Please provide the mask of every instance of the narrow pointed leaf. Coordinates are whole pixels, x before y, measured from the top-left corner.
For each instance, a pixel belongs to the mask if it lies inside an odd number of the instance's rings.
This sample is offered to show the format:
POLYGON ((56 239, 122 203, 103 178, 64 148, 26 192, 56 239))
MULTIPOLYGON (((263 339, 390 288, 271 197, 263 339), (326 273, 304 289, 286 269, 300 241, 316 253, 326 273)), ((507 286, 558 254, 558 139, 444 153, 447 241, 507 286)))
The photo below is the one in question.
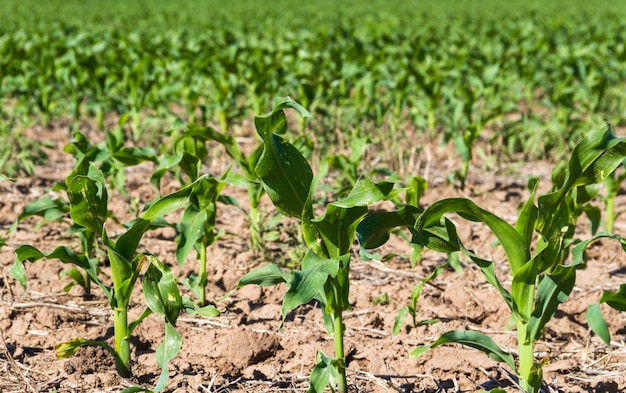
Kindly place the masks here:
POLYGON ((588 323, 593 332, 597 334, 605 343, 605 344, 610 345, 610 334, 609 329, 607 323, 602 314, 600 304, 599 303, 589 305, 587 310, 586 317, 588 323))
POLYGON ((277 103, 271 112, 255 118, 255 126, 263 141, 263 150, 254 169, 255 173, 262 181, 266 192, 278 210, 285 214, 293 217, 300 218, 305 208, 308 198, 313 178, 313 173, 305 157, 291 144, 285 141, 279 134, 285 132, 287 127, 286 118, 282 109, 290 107, 298 110, 302 116, 309 116, 308 112, 292 100, 288 98, 277 103))
POLYGON ((473 331, 450 331, 443 334, 433 343, 427 346, 420 346, 411 352, 411 356, 418 357, 422 355, 428 350, 443 344, 456 343, 465 345, 479 350, 485 353, 492 359, 498 362, 503 362, 511 367, 511 369, 516 370, 516 366, 513 357, 510 353, 503 350, 489 337, 479 332, 473 331))
POLYGON ((237 288, 240 288, 246 285, 254 284, 262 286, 273 286, 281 283, 285 283, 291 281, 291 275, 284 271, 274 264, 269 264, 253 270, 242 277, 239 281, 237 288))
POLYGON ((407 205, 396 211, 385 212, 381 211, 372 213, 363 219, 357 226, 356 235, 360 245, 365 249, 371 249, 379 247, 386 243, 390 236, 391 231, 399 227, 412 228, 415 224, 417 218, 422 211, 418 208, 413 206, 407 205))
POLYGON ((156 392, 163 390, 166 387, 169 376, 168 364, 180 351, 182 347, 182 339, 172 323, 167 322, 165 325, 165 337, 163 342, 159 344, 156 350, 156 357, 157 363, 162 370, 154 390, 156 392))
POLYGON ((170 268, 162 263, 154 256, 150 255, 146 255, 149 265, 142 280, 144 294, 148 307, 155 313, 165 316, 168 323, 175 324, 183 305, 182 301, 174 275, 170 268))
POLYGON ((537 289, 535 304, 534 309, 528 324, 528 333, 527 340, 534 342, 540 338, 543 329, 548 321, 552 318, 558 307, 562 303, 567 299, 575 284, 576 274, 576 268, 573 266, 566 266, 558 265, 553 273, 545 275, 542 279, 537 289))

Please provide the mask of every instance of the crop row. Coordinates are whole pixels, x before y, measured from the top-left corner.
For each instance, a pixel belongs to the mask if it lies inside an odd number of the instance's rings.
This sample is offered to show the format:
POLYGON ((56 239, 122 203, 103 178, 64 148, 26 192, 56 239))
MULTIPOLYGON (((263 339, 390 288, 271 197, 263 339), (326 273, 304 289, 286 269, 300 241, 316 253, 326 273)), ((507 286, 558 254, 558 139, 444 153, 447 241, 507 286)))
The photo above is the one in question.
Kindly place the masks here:
MULTIPOLYGON (((102 129, 107 114, 129 115, 137 142, 149 124, 140 120, 151 115, 161 120, 163 130, 177 117, 203 125, 214 124, 224 133, 256 113, 263 113, 274 94, 290 95, 316 114, 313 130, 331 141, 335 130, 381 142, 386 135, 408 129, 446 142, 452 141, 467 164, 471 161, 478 138, 500 143, 506 156, 521 153, 529 159, 551 155, 562 159, 593 124, 606 120, 621 126, 626 110, 626 100, 622 94, 626 77, 625 20, 617 14, 582 13, 565 18, 538 13, 488 20, 465 14, 428 21, 428 15, 416 15, 417 23, 389 14, 363 16, 357 13, 311 24, 264 17, 247 22, 222 17, 202 31, 181 28, 159 31, 102 26, 87 30, 65 22, 0 27, 0 98, 3 102, 1 132, 3 137, 35 120, 44 125, 55 119, 72 120, 75 131, 90 118, 102 129)), ((15 159, 16 152, 2 151, 3 164, 15 159)), ((462 185, 468 172, 465 166, 456 174, 462 185)))
MULTIPOLYGON (((56 345, 57 357, 70 357, 80 346, 95 345, 105 348, 115 357, 118 372, 123 378, 132 375, 130 338, 141 321, 153 313, 163 316, 165 338, 155 351, 162 373, 153 391, 167 387, 169 361, 179 352, 182 342, 175 325, 179 315, 184 312, 212 317, 221 312, 205 298, 207 279, 206 250, 220 240, 215 218, 220 204, 235 204, 249 216, 251 248, 262 249, 264 241, 259 200, 265 192, 279 213, 296 219, 300 224, 299 246, 305 250, 293 271, 275 264, 265 264, 244 275, 237 286, 287 284, 282 306, 283 321, 290 311, 315 299, 319 304, 326 328, 336 341, 334 357, 319 351, 311 375, 310 392, 321 392, 329 385, 333 391, 346 392, 343 312, 350 308, 350 260, 355 257, 354 244, 360 245, 359 256, 365 260, 381 258, 371 251, 385 244, 391 234, 403 234, 410 248, 413 266, 426 248, 449 255, 413 292, 411 305, 400 311, 399 322, 409 313, 415 319, 421 287, 434 278, 460 255, 476 265, 505 301, 516 324, 518 342, 517 357, 484 334, 474 331, 449 331, 430 344, 413 349, 413 357, 442 344, 461 343, 486 353, 493 359, 507 364, 519 378, 519 385, 526 392, 540 392, 544 360, 535 358, 534 343, 542 337, 545 327, 574 288, 577 271, 585 267, 587 246, 599 239, 615 239, 626 251, 626 240, 610 231, 616 214, 611 208, 602 209, 590 203, 601 195, 602 186, 606 184, 605 202, 615 197, 625 176, 619 169, 626 158, 626 138, 617 138, 610 126, 589 134, 573 149, 566 166, 556 167, 550 192, 538 195, 538 179, 529 179, 529 198, 521 205, 515 224, 511 224, 467 198, 442 199, 423 209, 418 202, 427 185, 424 179, 413 177, 401 182, 396 176, 378 180, 359 175, 346 192, 336 189, 331 203, 318 199, 319 181, 304 154, 285 138, 289 127, 284 110, 295 110, 302 118, 310 118, 310 112, 289 97, 276 100, 271 111, 254 119, 259 141, 258 149, 246 156, 232 137, 211 128, 187 123, 168 152, 125 146, 120 129, 107 133, 106 141, 95 146, 79 132, 65 150, 77 159, 73 171, 53 189, 65 195, 56 199, 46 196, 26 206, 11 230, 28 217, 39 216, 48 221, 64 221, 70 223, 70 233, 79 238, 79 249, 61 245, 47 252, 28 244, 16 248, 17 259, 10 272, 25 288, 28 284, 25 263, 56 258, 71 267, 65 274, 71 281, 89 293, 95 284, 108 299, 114 318, 114 345, 81 337, 56 345), (156 164, 150 180, 158 194, 126 225, 122 235, 111 237, 106 230, 116 219, 107 207, 113 195, 124 199, 124 168, 150 160, 156 164), (196 255, 197 273, 187 278, 176 277, 171 268, 148 250, 139 251, 143 236, 151 230, 170 226, 179 232, 174 245, 179 264, 190 263, 196 255), (494 234, 506 255, 506 262, 496 262, 466 248, 456 229, 464 220, 484 223, 494 234), (233 166, 218 178, 205 172, 209 142, 219 142, 232 161, 233 166), (145 297, 144 310, 136 321, 128 321, 129 300, 139 280, 145 297), (246 188, 250 197, 248 207, 220 194, 226 184, 246 188), (580 241, 574 232, 581 216, 591 219, 592 235, 580 241), (179 180, 179 188, 165 196, 160 193, 161 179, 169 173, 179 180), (510 269, 510 285, 496 273, 495 263, 506 263, 510 269), (370 211, 370 206, 381 201, 392 201, 395 209, 370 211), (106 260, 110 264, 111 278, 104 277, 102 267, 106 260), (168 221, 169 215, 183 209, 180 220, 168 221), (455 212, 462 220, 456 224, 445 215, 455 212), (194 298, 180 295, 182 284, 194 298), (122 193, 109 193, 111 185, 122 193)), ((599 304, 590 304, 587 316, 590 327, 609 345, 610 335, 599 304)), ((605 291, 600 302, 626 312, 626 283, 616 292, 605 291)), ((131 387, 126 392, 149 390, 142 387, 131 387)))

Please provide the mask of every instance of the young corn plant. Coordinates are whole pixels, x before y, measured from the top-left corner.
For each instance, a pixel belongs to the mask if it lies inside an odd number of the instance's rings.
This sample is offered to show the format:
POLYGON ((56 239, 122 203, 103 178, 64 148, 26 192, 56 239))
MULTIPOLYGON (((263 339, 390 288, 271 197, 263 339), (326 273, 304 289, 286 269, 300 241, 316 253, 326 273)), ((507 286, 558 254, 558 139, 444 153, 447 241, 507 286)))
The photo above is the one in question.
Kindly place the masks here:
POLYGON ((261 152, 260 146, 247 156, 241 150, 237 141, 233 136, 219 132, 210 127, 205 127, 194 124, 187 124, 183 132, 177 139, 175 144, 176 154, 163 160, 153 178, 152 182, 158 190, 158 184, 165 170, 174 165, 179 165, 190 178, 194 177, 191 171, 195 171, 195 177, 199 176, 199 169, 195 169, 209 155, 205 145, 210 141, 217 142, 223 146, 227 155, 233 159, 243 174, 232 171, 228 171, 221 180, 225 183, 246 189, 248 193, 249 204, 247 212, 239 206, 238 202, 233 199, 221 197, 219 201, 231 204, 241 209, 247 215, 250 231, 250 244, 252 251, 256 254, 261 254, 266 240, 264 235, 267 228, 264 215, 259 206, 264 192, 263 186, 254 172, 254 168, 261 152))
POLYGON ((624 211, 615 211, 615 200, 620 190, 622 184, 626 178, 626 160, 622 165, 623 168, 621 172, 616 171, 605 180, 606 188, 606 192, 603 198, 602 197, 606 210, 606 214, 604 222, 605 230, 610 233, 613 232, 615 221, 624 211))
MULTIPOLYGON (((125 147, 122 127, 128 118, 124 116, 119 120, 117 128, 112 131, 105 131, 105 142, 93 146, 84 134, 78 132, 74 133, 72 142, 64 148, 65 152, 70 153, 76 160, 75 169, 67 176, 66 181, 55 184, 53 190, 66 192, 69 196, 68 185, 75 176, 85 174, 90 164, 96 166, 105 180, 123 194, 127 196, 125 167, 137 165, 143 162, 156 160, 156 152, 150 148, 125 147)), ((48 196, 44 196, 26 206, 8 232, 14 231, 22 220, 32 216, 38 216, 45 219, 39 225, 54 221, 67 221, 67 215, 70 211, 70 203, 68 199, 61 197, 53 199, 48 196)), ((87 226, 81 225, 71 219, 69 233, 78 235, 81 245, 81 253, 86 259, 95 258, 97 252, 95 233, 87 226)), ((61 273, 73 281, 64 288, 67 292, 75 285, 79 285, 84 289, 86 297, 91 295, 91 281, 88 275, 75 267, 71 267, 61 273)), ((10 269, 11 274, 25 287, 26 279, 23 270, 17 265, 10 269)))
POLYGON ((394 183, 388 182, 375 183, 366 178, 360 178, 346 197, 327 205, 324 213, 320 216, 315 216, 311 200, 311 190, 314 177, 311 167, 300 151, 280 136, 288 129, 283 109, 293 108, 303 116, 310 116, 308 111, 290 98, 278 98, 271 112, 255 118, 256 129, 263 142, 262 152, 254 169, 275 207, 284 214, 300 220, 304 237, 308 250, 301 262, 301 269, 292 273, 284 271, 275 264, 266 265, 251 271, 239 280, 238 288, 251 284, 268 286, 286 282, 288 290, 284 296, 282 307, 283 322, 290 311, 314 299, 320 302, 324 322, 329 334, 334 335, 335 357, 331 357, 320 351, 317 355, 317 363, 310 376, 311 384, 309 392, 322 392, 329 385, 333 391, 347 392, 346 367, 343 338, 345 330, 342 313, 349 308, 349 289, 350 253, 355 237, 356 227, 367 213, 369 204, 395 197, 394 183))
POLYGON ((473 201, 463 198, 448 198, 434 203, 423 211, 410 206, 365 219, 357 230, 361 246, 366 249, 378 247, 388 239, 390 230, 398 226, 410 227, 412 234, 411 242, 415 257, 419 257, 425 248, 441 252, 461 252, 479 267, 487 281, 496 288, 508 306, 516 323, 518 342, 518 358, 516 363, 512 354, 501 348, 493 339, 482 333, 474 331, 452 331, 445 333, 431 345, 421 345, 410 353, 417 358, 431 348, 448 343, 460 343, 485 352, 494 360, 507 363, 519 377, 519 384, 525 392, 539 392, 542 384, 542 368, 544 361, 535 362, 534 343, 541 338, 545 327, 555 313, 559 305, 567 299, 575 284, 576 270, 582 268, 584 249, 595 239, 614 235, 600 233, 584 242, 575 242, 571 236, 578 216, 571 209, 589 203, 589 195, 584 188, 603 182, 621 163, 626 156, 626 139, 615 137, 610 126, 591 134, 580 142, 574 149, 561 187, 549 193, 539 196, 535 205, 537 180, 530 181, 530 196, 523 206, 514 227, 494 214, 479 207, 473 201), (495 262, 483 258, 465 247, 459 238, 455 224, 444 216, 448 213, 455 213, 466 220, 483 223, 492 230, 505 252, 512 276, 511 288, 505 288, 496 274, 495 262), (566 263, 570 251, 575 244, 573 262, 566 263), (374 220, 379 224, 374 226, 370 220, 374 220))
POLYGON ((113 312, 114 324, 114 347, 103 341, 96 341, 80 337, 56 346, 55 351, 59 358, 71 357, 80 346, 95 345, 103 347, 115 357, 118 374, 126 378, 132 376, 130 338, 134 330, 145 318, 154 313, 164 316, 165 339, 156 349, 157 362, 163 370, 154 390, 162 390, 166 385, 168 377, 167 364, 181 349, 181 338, 174 327, 183 305, 173 274, 170 269, 155 256, 148 253, 137 251, 142 237, 147 231, 156 226, 159 218, 181 207, 188 199, 189 190, 178 193, 184 197, 156 201, 140 218, 127 225, 127 231, 114 240, 107 235, 106 225, 109 217, 106 181, 102 172, 93 165, 85 165, 77 168, 67 182, 67 195, 69 202, 69 213, 74 223, 91 231, 106 254, 111 266, 112 286, 106 284, 99 274, 100 262, 97 257, 90 256, 82 252, 78 253, 62 245, 47 254, 30 245, 22 245, 16 249, 17 258, 13 270, 24 272, 23 261, 35 262, 44 258, 58 260, 83 271, 88 279, 102 289, 113 312), (134 321, 129 321, 128 312, 132 291, 143 272, 141 280, 146 304, 146 310, 134 321))
MULTIPOLYGON (((178 177, 182 187, 179 191, 162 198, 162 203, 176 200, 180 198, 189 202, 184 211, 181 221, 175 225, 179 233, 177 244, 176 256, 178 263, 182 266, 191 252, 195 249, 199 266, 198 274, 193 274, 189 277, 182 280, 183 284, 190 289, 197 299, 196 305, 203 308, 206 302, 207 270, 207 250, 219 236, 216 226, 217 203, 225 182, 210 175, 201 175, 205 160, 209 156, 205 141, 210 140, 211 128, 189 125, 183 134, 176 139, 174 155, 164 156, 150 181, 155 187, 160 195, 160 181, 165 173, 175 167, 178 168, 178 177)), ((212 310, 209 314, 214 316, 215 308, 208 307, 212 310)), ((227 171, 225 177, 231 172, 227 171)))

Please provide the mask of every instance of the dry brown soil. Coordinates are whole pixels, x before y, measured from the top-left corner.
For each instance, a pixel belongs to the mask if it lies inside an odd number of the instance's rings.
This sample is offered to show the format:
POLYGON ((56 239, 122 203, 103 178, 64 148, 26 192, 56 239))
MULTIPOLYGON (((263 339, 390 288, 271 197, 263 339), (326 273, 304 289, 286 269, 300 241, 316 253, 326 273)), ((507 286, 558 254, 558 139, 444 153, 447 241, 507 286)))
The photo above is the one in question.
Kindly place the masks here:
MULTIPOLYGON (((440 319, 439 323, 412 328, 407 324, 397 336, 391 333, 397 310, 408 303, 414 286, 443 260, 444 256, 430 251, 414 270, 405 257, 385 262, 364 262, 353 256, 350 298, 353 308, 345 314, 349 385, 352 392, 472 392, 503 386, 509 392, 519 391, 508 369, 475 350, 457 345, 440 347, 415 360, 408 353, 417 345, 432 342, 440 333, 453 329, 470 329, 488 333, 501 345, 515 350, 515 335, 507 326, 510 313, 494 289, 487 284, 475 267, 465 262, 462 276, 450 269, 425 289, 419 303, 419 319, 440 319), (389 303, 375 301, 382 295, 388 296, 389 303)), ((209 296, 225 313, 215 318, 182 315, 177 326, 183 340, 182 352, 170 363, 170 392, 305 392, 317 349, 333 354, 333 341, 325 331, 318 305, 310 303, 290 314, 283 330, 279 330, 281 301, 285 288, 245 287, 224 300, 220 300, 249 269, 266 261, 255 259, 248 249, 246 217, 234 207, 220 205, 218 226, 228 233, 209 252, 209 296)), ((67 266, 51 259, 27 265, 28 288, 26 292, 8 273, 17 246, 30 243, 48 252, 58 245, 76 246, 76 241, 65 233, 68 225, 50 224, 38 228, 39 219, 28 219, 6 238, 8 245, 0 251, 0 335, 0 392, 114 392, 132 384, 153 387, 159 374, 154 352, 164 333, 160 318, 152 315, 140 325, 133 338, 134 378, 129 381, 118 378, 111 356, 97 348, 82 348, 69 360, 56 360, 53 345, 79 336, 112 342, 112 314, 103 295, 94 289, 94 297, 87 298, 78 286, 66 293, 62 289, 70 280, 58 276, 67 266)), ((549 325, 537 348, 537 359, 545 359, 545 391, 613 393, 626 391, 626 315, 603 307, 614 340, 610 348, 590 332, 585 319, 586 305, 599 299, 602 289, 615 289, 626 280, 626 255, 614 241, 599 242, 590 249, 588 268, 579 272, 577 287, 549 325)), ((447 196, 470 196, 481 206, 514 223, 517 205, 527 196, 526 180, 529 175, 541 177, 544 191, 549 185, 552 165, 544 162, 528 163, 498 171, 473 168, 465 192, 446 184, 446 174, 460 162, 447 151, 433 148, 426 176, 430 186, 422 202, 426 205, 447 196)), ((0 183, 0 234, 4 234, 25 205, 44 195, 54 182, 63 180, 74 164, 71 156, 62 152, 62 146, 67 143, 67 128, 61 127, 32 131, 32 136, 55 142, 57 147, 49 150, 50 164, 39 168, 35 177, 0 183)), ((482 255, 496 259, 501 281, 511 283, 501 250, 492 247, 493 236, 483 226, 455 218, 466 245, 482 255)), ((178 270, 174 255, 173 230, 148 233, 141 246, 172 266, 183 277, 195 268, 193 261, 178 270)), ((144 204, 156 195, 147 181, 153 168, 148 164, 128 170, 128 190, 144 204)), ((110 208, 122 220, 132 217, 125 199, 113 193, 110 208)), ((285 263, 285 242, 268 245, 268 258, 285 263)), ((395 238, 384 250, 408 255, 408 244, 395 238)), ((141 313, 142 295, 139 285, 134 292, 132 316, 141 313)), ((246 192, 229 187, 224 192, 234 196, 245 206, 246 192)), ((626 233, 626 215, 617 221, 616 232, 626 233)), ((166 180, 164 190, 174 190, 177 182, 166 180)), ((626 197, 620 196, 618 208, 626 208, 626 197)), ((415 168, 417 174, 425 175, 424 168, 415 168)), ((284 227, 294 224, 285 219, 284 227)))

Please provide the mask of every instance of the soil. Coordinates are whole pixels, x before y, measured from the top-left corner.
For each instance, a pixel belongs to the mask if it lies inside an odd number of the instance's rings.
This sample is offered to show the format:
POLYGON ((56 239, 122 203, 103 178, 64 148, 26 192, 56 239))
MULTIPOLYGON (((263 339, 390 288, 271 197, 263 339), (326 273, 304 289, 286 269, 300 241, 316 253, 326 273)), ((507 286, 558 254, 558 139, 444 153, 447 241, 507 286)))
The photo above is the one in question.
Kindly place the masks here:
MULTIPOLYGON (((397 335, 391 334, 398 310, 409 303, 412 289, 446 257, 429 251, 415 268, 410 268, 408 243, 396 237, 379 252, 401 255, 386 262, 362 262, 355 253, 351 263, 351 310, 345 313, 348 381, 352 392, 472 392, 501 387, 511 392, 520 391, 509 370, 480 352, 458 345, 437 347, 418 359, 408 356, 413 347, 434 341, 441 333, 454 329, 468 329, 489 333, 502 347, 515 349, 515 334, 509 327, 510 312, 503 301, 472 264, 463 262, 462 274, 449 269, 424 289, 418 304, 418 320, 439 319, 438 323, 412 327, 408 318, 397 335)), ((291 312, 281 330, 281 301, 286 287, 245 287, 222 299, 248 270, 268 261, 289 265, 287 238, 294 223, 287 219, 281 220, 282 242, 269 243, 265 257, 254 257, 247 244, 248 229, 245 216, 234 206, 219 205, 218 227, 226 233, 209 251, 209 275, 208 296, 224 313, 212 318, 183 314, 176 325, 183 340, 182 350, 170 364, 169 391, 180 392, 305 392, 318 349, 333 355, 333 341, 324 328, 318 303, 312 302, 291 312)), ((47 223, 34 218, 23 221, 7 238, 7 245, 0 250, 0 336, 0 392, 115 392, 132 385, 153 387, 160 373, 154 353, 164 334, 161 318, 151 315, 137 328, 132 338, 134 378, 126 381, 117 376, 113 358, 100 347, 83 347, 67 360, 55 359, 54 345, 80 336, 113 343, 113 317, 104 296, 95 288, 89 297, 77 285, 67 292, 63 291, 70 278, 58 276, 68 267, 52 259, 27 264, 28 286, 26 291, 8 273, 17 246, 28 243, 48 252, 58 245, 77 246, 65 223, 47 223)), ((590 248, 588 266, 578 273, 578 282, 570 298, 560 308, 536 348, 538 360, 544 360, 545 391, 613 393, 626 391, 626 315, 602 306, 613 340, 610 348, 591 332, 585 319, 587 305, 598 300, 603 290, 614 290, 626 280, 626 255, 615 241, 601 241, 590 248)), ((526 183, 528 176, 539 176, 544 191, 550 184, 551 162, 537 162, 505 166, 496 171, 480 164, 473 166, 464 192, 446 182, 450 169, 461 165, 450 149, 432 147, 426 175, 429 187, 422 201, 423 206, 445 197, 464 196, 513 223, 518 205, 527 197, 526 183)), ((56 146, 48 150, 50 164, 37 168, 36 176, 0 183, 0 235, 8 230, 24 206, 46 194, 54 183, 63 180, 73 167, 73 159, 61 149, 68 141, 67 127, 59 126, 44 130, 31 129, 31 136, 50 141, 56 146)), ((498 275, 505 284, 511 280, 501 250, 493 247, 493 237, 485 227, 455 218, 466 246, 497 261, 498 275)), ((149 232, 140 246, 170 265, 182 278, 195 269, 193 259, 181 268, 176 265, 173 229, 149 232)), ((143 204, 155 196, 154 190, 148 181, 154 166, 142 165, 128 169, 128 193, 143 204)), ((132 218, 133 210, 122 196, 113 192, 109 208, 123 221, 132 218)), ((136 286, 130 315, 136 317, 143 311, 140 285, 136 286)), ((246 191, 228 187, 223 191, 246 205, 246 191)), ((170 192, 178 186, 174 179, 165 178, 162 191, 170 192)), ((623 216, 616 224, 615 233, 626 233, 626 221, 623 216)), ((626 196, 618 196, 618 211, 626 208, 626 196)), ((224 161, 215 160, 216 171, 224 170, 224 161)), ((581 237, 588 235, 588 227, 580 226, 581 237)), ((264 210, 272 212, 271 203, 264 201, 264 210)), ((424 167, 411 169, 424 176, 424 167)))

